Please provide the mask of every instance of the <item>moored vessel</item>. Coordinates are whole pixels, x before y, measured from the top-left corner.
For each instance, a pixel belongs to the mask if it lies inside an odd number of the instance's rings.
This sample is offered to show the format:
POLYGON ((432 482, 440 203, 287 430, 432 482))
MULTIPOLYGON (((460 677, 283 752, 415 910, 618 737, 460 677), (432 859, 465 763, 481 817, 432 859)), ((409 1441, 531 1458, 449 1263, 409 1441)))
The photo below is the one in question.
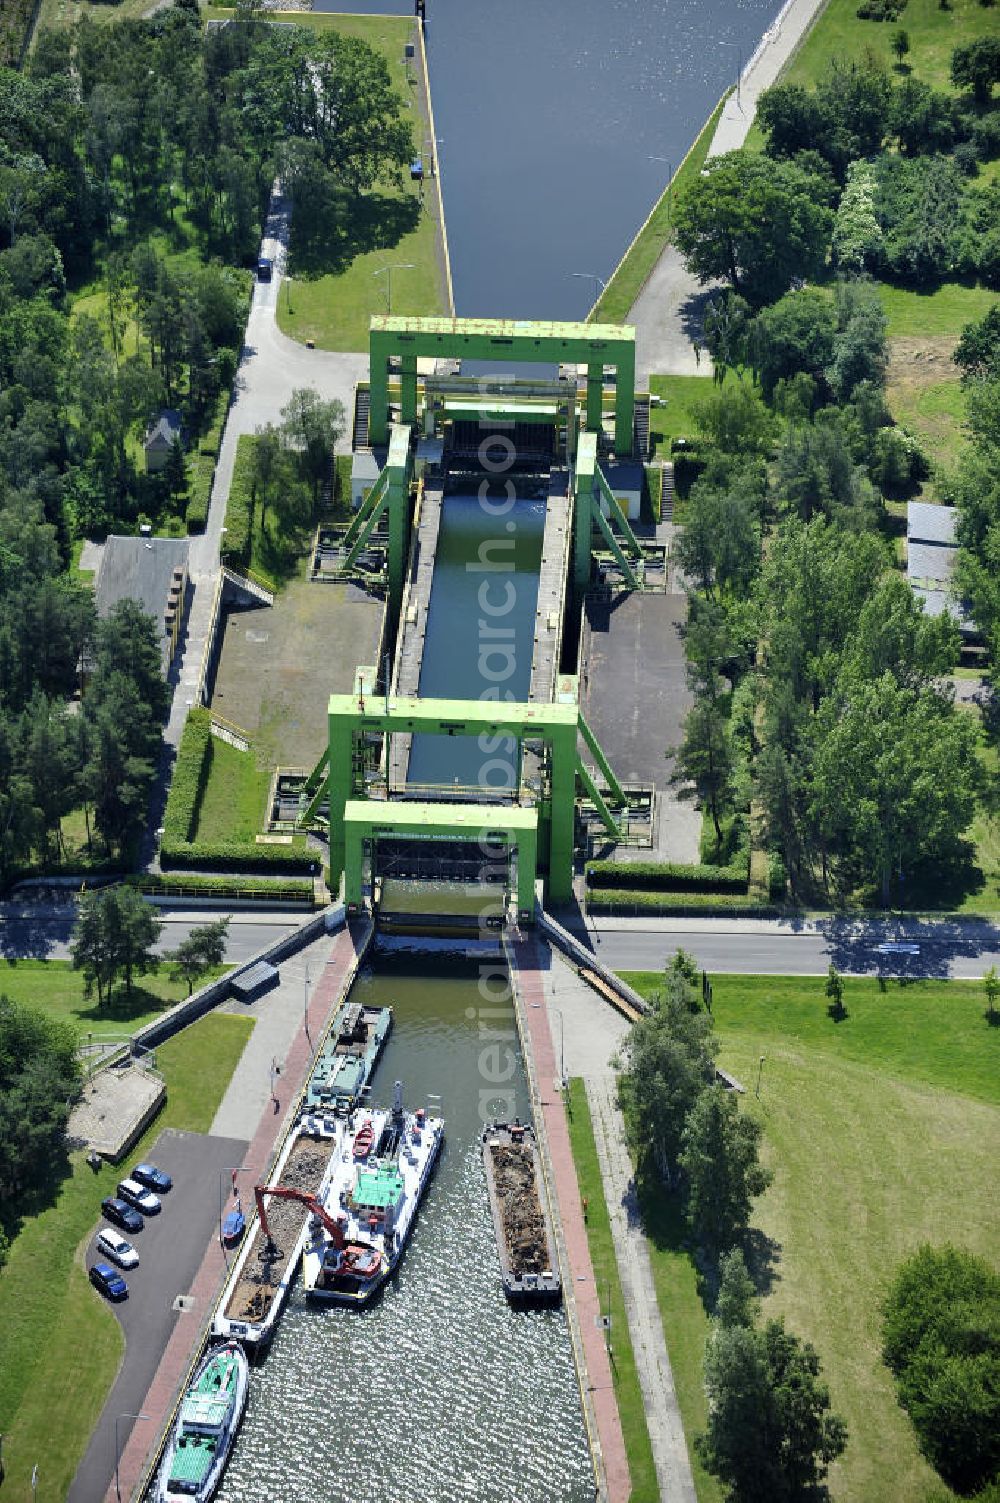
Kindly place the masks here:
POLYGON ((401 1082, 395 1082, 392 1110, 357 1108, 353 1114, 324 1199, 323 1214, 313 1216, 303 1255, 303 1284, 307 1297, 319 1301, 360 1305, 370 1300, 393 1272, 401 1258, 443 1141, 444 1120, 421 1109, 407 1113, 403 1108, 401 1082))
POLYGON ((512 1122, 495 1122, 484 1129, 482 1139, 484 1166, 500 1261, 503 1291, 510 1304, 520 1305, 555 1304, 561 1299, 562 1289, 551 1218, 540 1155, 533 1128, 516 1120, 512 1122))
POLYGON ((356 1002, 346 1002, 340 1010, 316 1059, 305 1094, 304 1111, 314 1113, 332 1112, 345 1117, 359 1103, 368 1086, 392 1025, 391 1007, 370 1008, 356 1002))
POLYGON ((157 1503, 206 1503, 214 1496, 221 1480, 246 1403, 248 1390, 248 1360, 239 1342, 230 1341, 218 1346, 210 1347, 198 1367, 181 1401, 176 1422, 161 1465, 155 1497, 157 1503))

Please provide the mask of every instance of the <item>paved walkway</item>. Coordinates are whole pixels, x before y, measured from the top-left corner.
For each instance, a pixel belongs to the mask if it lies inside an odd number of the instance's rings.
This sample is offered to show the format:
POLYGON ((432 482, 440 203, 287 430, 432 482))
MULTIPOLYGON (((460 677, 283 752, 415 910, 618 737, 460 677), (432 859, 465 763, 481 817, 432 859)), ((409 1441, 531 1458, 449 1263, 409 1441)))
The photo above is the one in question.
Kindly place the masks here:
POLYGON ((615 1100, 615 1079, 606 1075, 585 1080, 597 1151, 616 1250, 619 1275, 662 1503, 696 1503, 696 1492, 656 1296, 647 1243, 639 1219, 630 1156, 624 1140, 624 1124, 615 1100))
MULTIPOLYGON (((712 365, 706 353, 698 360, 693 339, 700 329, 705 299, 710 291, 687 272, 679 252, 668 243, 628 313, 626 322, 636 325, 637 385, 645 385, 650 372, 668 374, 711 375, 712 365)), ((742 147, 753 120, 759 94, 774 83, 825 0, 788 0, 743 70, 737 92, 728 97, 707 155, 711 157, 742 147)))
POLYGON ((522 1025, 530 1043, 530 1056, 525 1058, 536 1106, 536 1124, 541 1126, 559 1213, 557 1230, 564 1273, 569 1272, 564 1284, 565 1304, 576 1354, 585 1421, 598 1476, 599 1494, 611 1503, 626 1503, 632 1486, 602 1319, 601 1303, 592 1266, 577 1177, 570 1144, 564 1102, 557 1082, 557 1056, 546 1010, 546 974, 549 968, 548 949, 534 936, 520 938, 512 947, 517 974, 517 996, 522 1025))
MULTIPOLYGON (((133 1427, 123 1450, 119 1469, 122 1498, 131 1498, 141 1479, 151 1445, 168 1422, 204 1332, 204 1323, 216 1300, 228 1268, 228 1260, 214 1235, 190 1290, 195 1302, 192 1311, 180 1314, 152 1384, 137 1409, 149 1417, 149 1422, 133 1427)), ((299 1004, 295 1011, 298 1023, 281 1063, 281 1074, 276 1080, 276 1103, 270 1101, 270 1072, 268 1068, 268 1099, 246 1152, 239 1181, 244 1205, 248 1206, 253 1185, 261 1181, 291 1121, 292 1110, 311 1068, 314 1053, 299 1004)), ((317 1039, 351 982, 366 941, 367 927, 341 930, 330 943, 329 955, 310 1000, 309 1021, 317 1039)), ((242 1087, 252 1096, 260 1095, 257 1063, 248 1047, 238 1065, 226 1100, 242 1087)), ((113 1482, 105 1497, 105 1503, 119 1503, 113 1482)))

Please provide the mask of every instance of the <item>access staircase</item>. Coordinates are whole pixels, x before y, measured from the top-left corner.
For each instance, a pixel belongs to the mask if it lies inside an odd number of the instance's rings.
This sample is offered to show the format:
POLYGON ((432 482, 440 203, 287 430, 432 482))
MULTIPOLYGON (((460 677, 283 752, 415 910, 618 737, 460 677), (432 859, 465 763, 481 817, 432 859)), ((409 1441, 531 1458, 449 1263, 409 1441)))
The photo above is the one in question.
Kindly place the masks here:
POLYGON ((635 396, 633 423, 634 453, 637 458, 644 462, 648 461, 650 450, 650 407, 648 394, 644 395, 635 396))
POLYGON ((672 461, 667 461, 662 466, 662 482, 660 522, 672 522, 675 498, 675 489, 674 466, 672 461))
POLYGON ((352 446, 354 452, 368 448, 370 404, 370 391, 363 387, 357 387, 355 394, 352 446))

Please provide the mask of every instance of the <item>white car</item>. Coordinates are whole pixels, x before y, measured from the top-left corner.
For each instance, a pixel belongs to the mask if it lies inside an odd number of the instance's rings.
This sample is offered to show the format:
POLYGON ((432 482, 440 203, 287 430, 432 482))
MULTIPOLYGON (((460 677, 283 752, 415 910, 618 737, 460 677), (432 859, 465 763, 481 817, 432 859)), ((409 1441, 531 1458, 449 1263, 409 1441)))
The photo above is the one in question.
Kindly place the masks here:
POLYGON ((136 1267, 140 1261, 135 1247, 117 1231, 111 1228, 103 1228, 96 1237, 96 1244, 98 1251, 122 1268, 129 1269, 136 1267))
POLYGON ((136 1210, 146 1215, 153 1215, 159 1213, 161 1209, 161 1203, 158 1197, 153 1194, 136 1181, 131 1179, 125 1179, 117 1185, 117 1195, 136 1210))

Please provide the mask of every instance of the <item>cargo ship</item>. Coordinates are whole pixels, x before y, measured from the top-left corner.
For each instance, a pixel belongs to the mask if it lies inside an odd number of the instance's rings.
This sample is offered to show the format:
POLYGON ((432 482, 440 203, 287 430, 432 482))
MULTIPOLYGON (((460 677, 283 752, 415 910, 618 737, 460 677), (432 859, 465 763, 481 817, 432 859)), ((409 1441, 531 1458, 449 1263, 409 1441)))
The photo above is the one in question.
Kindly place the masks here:
POLYGON ((392 1026, 392 1011, 391 1007, 369 1008, 359 1003, 346 1002, 340 1010, 316 1059, 306 1091, 303 1105, 306 1112, 319 1114, 331 1112, 341 1116, 347 1116, 362 1099, 392 1026))
MULTIPOLYGON (((296 1274, 309 1229, 308 1211, 301 1205, 283 1199, 273 1210, 266 1225, 259 1216, 247 1230, 212 1324, 213 1336, 238 1341, 250 1348, 267 1346, 273 1335, 290 1286, 296 1274)), ((297 1189, 303 1196, 324 1197, 340 1157, 345 1119, 302 1117, 290 1133, 270 1175, 273 1184, 297 1189)))
POLYGON ((392 1109, 356 1108, 323 1202, 315 1207, 309 1235, 303 1251, 303 1286, 308 1299, 359 1306, 368 1302, 391 1276, 401 1258, 443 1141, 444 1120, 421 1109, 411 1112, 403 1110, 401 1082, 396 1081, 392 1109))
POLYGON ((184 1394, 159 1474, 154 1503, 207 1503, 218 1490, 247 1401, 249 1371, 246 1355, 237 1341, 208 1348, 184 1394))
POLYGON ((558 1304, 563 1291, 542 1164, 533 1128, 516 1120, 510 1123, 496 1122, 486 1127, 482 1135, 483 1156, 490 1206, 496 1235, 504 1295, 513 1306, 558 1304))

